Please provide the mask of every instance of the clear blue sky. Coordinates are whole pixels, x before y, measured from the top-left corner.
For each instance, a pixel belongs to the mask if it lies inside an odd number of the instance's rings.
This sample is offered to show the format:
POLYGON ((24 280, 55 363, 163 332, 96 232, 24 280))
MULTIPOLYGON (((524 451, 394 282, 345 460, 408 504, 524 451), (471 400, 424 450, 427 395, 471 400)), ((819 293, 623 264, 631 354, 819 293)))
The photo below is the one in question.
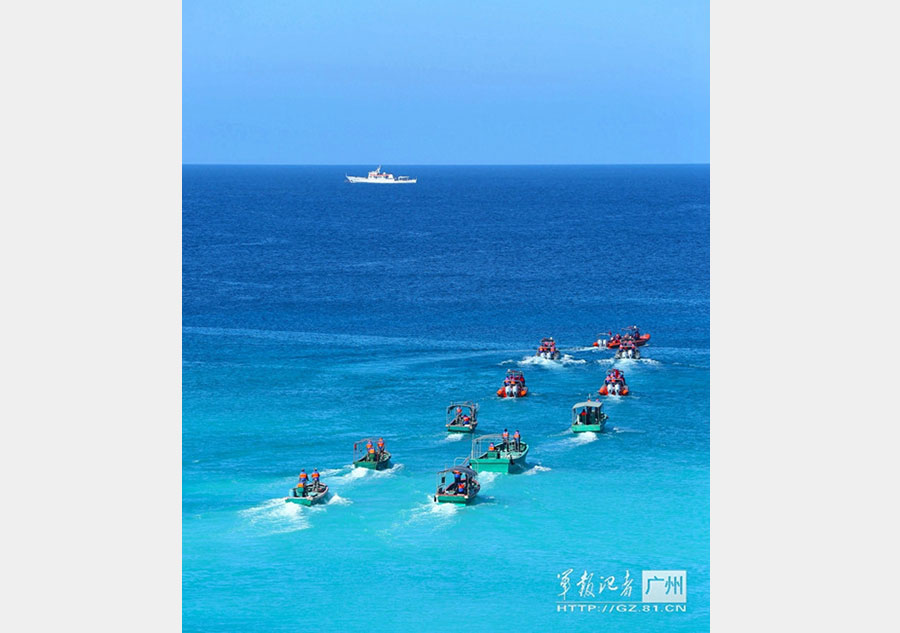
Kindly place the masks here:
POLYGON ((439 2, 417 1, 279 0, 275 1, 183 0, 183 162, 188 163, 360 164, 709 163, 709 5, 707 1, 469 1, 439 2))

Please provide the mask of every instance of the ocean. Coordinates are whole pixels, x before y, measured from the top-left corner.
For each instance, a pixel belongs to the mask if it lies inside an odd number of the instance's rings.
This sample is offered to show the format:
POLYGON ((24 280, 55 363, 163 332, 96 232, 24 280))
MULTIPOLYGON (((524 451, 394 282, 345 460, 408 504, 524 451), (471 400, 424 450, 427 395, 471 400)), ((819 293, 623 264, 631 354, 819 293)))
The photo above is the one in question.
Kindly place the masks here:
POLYGON ((375 166, 185 166, 183 170, 183 627, 185 631, 493 631, 512 627, 526 631, 700 631, 709 629, 709 166, 385 166, 387 171, 419 178, 414 186, 347 185, 344 174, 364 174, 375 166), (528 471, 514 475, 485 474, 477 503, 463 508, 432 503, 437 471, 470 453, 468 438, 446 436, 445 407, 457 398, 480 403, 479 433, 519 432, 530 445, 528 471), (600 387, 607 369, 622 368, 633 394, 605 400, 606 432, 576 436, 569 429, 572 405, 600 387), (599 334, 636 324, 652 337, 640 360, 613 361, 611 352, 589 347, 599 334), (684 603, 642 603, 642 571, 685 570, 684 603), (301 468, 318 468, 334 494, 326 504, 309 508, 283 503, 301 468), (350 469, 355 440, 383 436, 396 466, 378 473, 350 469), (495 397, 507 369, 522 369, 531 393, 525 399, 505 400, 495 397), (553 336, 564 353, 561 363, 534 359, 533 354, 543 336, 553 336))

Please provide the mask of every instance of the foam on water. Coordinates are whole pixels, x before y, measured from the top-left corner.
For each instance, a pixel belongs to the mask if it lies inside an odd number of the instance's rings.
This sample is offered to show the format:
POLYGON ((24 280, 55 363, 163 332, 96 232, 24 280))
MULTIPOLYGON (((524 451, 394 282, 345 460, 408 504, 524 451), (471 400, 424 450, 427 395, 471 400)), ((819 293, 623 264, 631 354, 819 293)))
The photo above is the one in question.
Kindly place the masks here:
MULTIPOLYGON (((554 360, 534 355, 528 356, 518 361, 512 361, 518 363, 519 366, 536 366, 551 369, 558 369, 566 366, 575 365, 582 365, 588 362, 583 359, 576 359, 570 355, 564 353, 559 359, 554 360)), ((505 360, 503 364, 507 362, 505 360)))
POLYGON ((441 440, 447 442, 454 442, 459 441, 463 439, 463 435, 467 435, 460 433, 449 434, 441 440))
POLYGON ((598 434, 595 432, 589 432, 578 433, 566 439, 565 441, 570 444, 575 445, 581 445, 590 443, 596 441, 598 438, 598 434))
POLYGON ((279 497, 239 512, 240 516, 252 526, 259 529, 268 534, 286 533, 310 528, 311 526, 303 507, 298 504, 287 503, 283 497, 279 497))
POLYGON ((408 523, 414 523, 424 521, 434 521, 445 522, 453 518, 461 508, 461 504, 445 503, 438 503, 434 501, 433 495, 428 495, 428 499, 426 503, 417 506, 413 509, 408 523))
POLYGON ((324 502, 325 504, 339 506, 344 505, 348 505, 352 504, 352 501, 335 493, 331 493, 328 498, 324 502))
POLYGON ((535 475, 542 472, 548 472, 553 469, 539 465, 535 465, 525 471, 524 475, 535 475))
MULTIPOLYGON (((392 477, 397 475, 400 471, 404 469, 404 464, 400 463, 394 463, 391 468, 380 470, 376 470, 368 471, 372 473, 372 477, 377 478, 392 477)), ((367 470, 365 469, 356 469, 359 470, 367 470)))
POLYGON ((482 485, 482 489, 491 484, 496 480, 500 473, 492 472, 480 472, 477 477, 477 481, 482 485))
MULTIPOLYGON (((328 482, 336 483, 340 485, 344 485, 364 479, 371 473, 375 471, 363 468, 358 468, 348 467, 351 469, 342 475, 332 476, 328 479, 328 482)), ((323 474, 323 480, 324 478, 324 472, 323 474)))

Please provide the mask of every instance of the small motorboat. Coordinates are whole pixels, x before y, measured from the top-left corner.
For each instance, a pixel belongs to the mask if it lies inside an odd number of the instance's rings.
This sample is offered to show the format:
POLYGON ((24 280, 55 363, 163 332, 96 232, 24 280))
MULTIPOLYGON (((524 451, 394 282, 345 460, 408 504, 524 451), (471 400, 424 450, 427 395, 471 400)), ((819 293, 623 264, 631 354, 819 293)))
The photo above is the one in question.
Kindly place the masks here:
POLYGON ((539 347, 535 355, 539 357, 551 360, 558 360, 560 357, 560 353, 556 346, 554 339, 551 337, 547 337, 542 339, 539 347))
POLYGON ((447 408, 446 413, 446 428, 449 433, 473 433, 477 425, 478 404, 469 401, 451 403, 447 408))
POLYGON ((610 369, 607 373, 603 386, 598 391, 600 395, 607 396, 615 395, 624 396, 630 393, 629 389, 625 381, 624 373, 617 369, 610 369))
POLYGON ((524 375, 520 370, 508 370, 502 387, 497 391, 497 395, 502 398, 518 398, 525 397, 528 393, 528 389, 525 383, 524 375))
POLYGON ((626 342, 624 339, 616 351, 615 356, 616 359, 639 359, 641 356, 640 352, 635 342, 628 340, 626 342))
POLYGON ((634 343, 634 345, 639 347, 645 345, 651 338, 650 334, 641 334, 637 326, 632 325, 626 328, 623 334, 617 334, 611 337, 607 342, 606 346, 610 349, 614 349, 620 346, 623 341, 629 341, 634 343))
POLYGON ((294 503, 307 506, 322 502, 329 495, 329 487, 320 481, 313 481, 312 483, 300 484, 291 489, 291 496, 285 498, 285 503, 294 503))
POLYGON ((353 444, 353 466, 357 468, 363 468, 375 470, 383 470, 391 467, 391 453, 387 451, 381 438, 377 442, 372 438, 364 438, 353 444))
POLYGON ((465 460, 462 464, 438 472, 438 480, 437 489, 433 499, 437 503, 469 504, 477 495, 480 490, 480 485, 477 479, 477 472, 465 465, 465 460))
POLYGON ((603 432, 608 416, 602 410, 603 402, 591 400, 589 397, 587 401, 576 403, 572 408, 572 422, 571 429, 574 433, 591 432, 603 432))
POLYGON ((525 469, 528 450, 528 444, 518 438, 508 439, 499 434, 492 434, 473 438, 472 449, 468 462, 471 468, 479 472, 498 472, 506 474, 520 472, 525 469))

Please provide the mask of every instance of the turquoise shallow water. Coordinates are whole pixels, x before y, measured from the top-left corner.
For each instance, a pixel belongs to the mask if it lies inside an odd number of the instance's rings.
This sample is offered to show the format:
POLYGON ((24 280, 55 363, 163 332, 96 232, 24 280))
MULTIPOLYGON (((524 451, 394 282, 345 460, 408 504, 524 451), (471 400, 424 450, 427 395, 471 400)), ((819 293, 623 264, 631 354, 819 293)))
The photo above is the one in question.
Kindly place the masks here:
POLYGON ((407 168, 421 183, 402 190, 341 185, 344 168, 184 167, 183 496, 183 619, 185 631, 333 631, 381 630, 491 630, 511 617, 519 629, 697 631, 709 628, 709 518, 708 167, 552 167, 557 187, 534 184, 534 168, 407 168), (435 472, 468 453, 468 439, 449 440, 444 431, 444 407, 456 397, 480 402, 480 431, 519 430, 530 445, 530 469, 522 475, 486 475, 477 504, 466 508, 433 505, 435 472), (593 572, 597 595, 600 576, 637 577, 632 598, 600 594, 596 600, 639 600, 641 570, 687 570, 685 613, 559 613, 559 572, 574 569, 568 601, 580 600, 574 576, 593 572), (642 360, 615 362, 625 373, 634 395, 607 401, 608 432, 577 437, 568 430, 571 405, 600 386, 612 354, 586 348, 597 332, 634 322, 654 336, 642 360), (301 467, 318 467, 335 494, 325 506, 303 509, 283 502, 301 467), (367 435, 384 436, 396 467, 377 473, 350 470, 353 441, 367 435), (494 396, 507 368, 523 369, 532 395, 517 402, 494 396), (544 335, 554 335, 567 356, 562 363, 535 362, 530 355, 544 335))

